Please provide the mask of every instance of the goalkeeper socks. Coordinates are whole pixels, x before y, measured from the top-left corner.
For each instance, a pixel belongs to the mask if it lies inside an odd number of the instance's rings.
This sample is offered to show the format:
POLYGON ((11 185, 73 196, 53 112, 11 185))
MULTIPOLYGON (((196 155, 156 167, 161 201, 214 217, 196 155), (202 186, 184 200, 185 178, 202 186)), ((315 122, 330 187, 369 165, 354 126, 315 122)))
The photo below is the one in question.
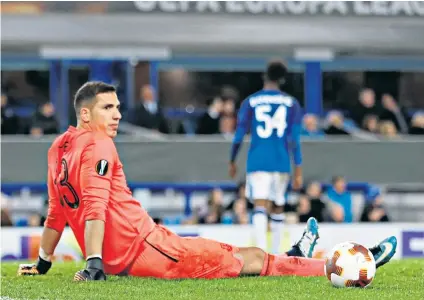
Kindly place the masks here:
POLYGON ((255 207, 253 216, 252 220, 254 228, 255 239, 257 247, 262 249, 262 250, 266 251, 267 245, 267 233, 268 219, 266 209, 265 207, 255 207))
POLYGON ((282 229, 283 228, 284 214, 282 213, 278 214, 271 214, 270 218, 271 220, 271 224, 272 240, 272 246, 271 251, 274 255, 280 253, 279 248, 280 248, 282 229))
POLYGON ((38 261, 36 265, 36 268, 39 274, 46 274, 51 267, 52 266, 52 262, 44 260, 43 258, 39 257, 38 261))
POLYGON ((325 276, 324 270, 325 260, 319 259, 315 259, 299 257, 290 257, 284 254, 282 255, 278 255, 266 254, 264 264, 260 276, 325 276))

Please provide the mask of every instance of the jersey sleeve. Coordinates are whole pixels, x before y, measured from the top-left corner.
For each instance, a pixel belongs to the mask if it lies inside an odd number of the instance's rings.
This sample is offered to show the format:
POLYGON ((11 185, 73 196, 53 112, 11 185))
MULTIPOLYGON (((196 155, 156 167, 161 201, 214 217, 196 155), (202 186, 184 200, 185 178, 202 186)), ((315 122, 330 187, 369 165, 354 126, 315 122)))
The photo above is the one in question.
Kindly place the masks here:
POLYGON ((294 103, 291 119, 292 123, 290 137, 291 135, 291 148, 294 162, 296 166, 298 166, 302 164, 302 157, 300 137, 301 136, 301 132, 302 114, 303 116, 302 110, 298 102, 296 100, 294 103))
POLYGON ((235 161, 237 155, 244 137, 247 132, 248 132, 250 124, 251 124, 252 112, 253 111, 247 98, 242 104, 238 113, 236 131, 233 140, 230 157, 231 162, 235 161))
POLYGON ((112 139, 106 137, 104 138, 98 139, 87 145, 82 154, 81 161, 81 170, 80 179, 82 195, 82 200, 84 204, 84 217, 85 221, 92 220, 100 220, 105 221, 112 182, 112 170, 115 164, 117 155, 115 146, 112 139))
POLYGON ((48 204, 48 210, 47 217, 45 223, 45 227, 47 227, 55 230, 58 232, 63 232, 66 224, 66 220, 61 204, 60 206, 59 197, 55 186, 50 167, 49 168, 47 177, 48 195, 49 199, 48 204))

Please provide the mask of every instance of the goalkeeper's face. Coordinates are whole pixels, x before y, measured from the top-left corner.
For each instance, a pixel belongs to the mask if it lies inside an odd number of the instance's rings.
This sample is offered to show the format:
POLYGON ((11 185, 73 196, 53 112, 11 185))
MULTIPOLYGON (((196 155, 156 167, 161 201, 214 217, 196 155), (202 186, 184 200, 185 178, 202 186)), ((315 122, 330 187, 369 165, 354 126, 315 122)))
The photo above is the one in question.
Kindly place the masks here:
POLYGON ((120 111, 120 103, 117 97, 116 93, 105 93, 96 95, 96 100, 90 111, 90 122, 93 126, 102 128, 106 133, 109 137, 114 138, 117 134, 120 119, 122 118, 120 111))

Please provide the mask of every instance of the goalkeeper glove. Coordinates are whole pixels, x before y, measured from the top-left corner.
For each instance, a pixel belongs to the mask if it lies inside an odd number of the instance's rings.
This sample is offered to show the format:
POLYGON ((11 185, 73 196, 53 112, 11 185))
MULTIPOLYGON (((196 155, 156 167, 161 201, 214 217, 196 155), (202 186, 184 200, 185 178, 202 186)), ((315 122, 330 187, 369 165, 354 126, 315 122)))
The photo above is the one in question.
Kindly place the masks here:
POLYGON ((18 275, 22 276, 23 275, 41 275, 46 274, 51 267, 52 266, 52 262, 44 260, 40 256, 36 264, 20 264, 18 270, 18 275))
POLYGON ((103 266, 102 259, 97 257, 93 257, 95 258, 89 258, 87 261, 86 269, 78 271, 74 276, 74 281, 81 281, 102 280, 106 280, 106 276, 103 270, 103 266))

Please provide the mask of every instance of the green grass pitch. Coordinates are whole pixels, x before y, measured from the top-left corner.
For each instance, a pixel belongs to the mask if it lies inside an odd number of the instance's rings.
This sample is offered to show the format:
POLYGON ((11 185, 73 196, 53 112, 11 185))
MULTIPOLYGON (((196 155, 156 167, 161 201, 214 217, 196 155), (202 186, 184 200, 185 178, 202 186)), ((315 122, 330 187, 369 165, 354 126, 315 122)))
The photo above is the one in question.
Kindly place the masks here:
POLYGON ((160 280, 148 278, 136 278, 109 276, 107 282, 81 282, 77 283, 72 281, 74 273, 84 266, 80 263, 55 263, 47 276, 19 277, 16 274, 19 263, 1 263, 1 300, 22 299, 139 299, 157 300, 168 299, 174 300, 181 299, 241 300, 264 299, 268 300, 281 299, 335 299, 346 300, 353 299, 364 300, 369 299, 376 300, 389 299, 398 300, 402 299, 417 300, 424 300, 424 260, 398 260, 390 263, 379 269, 373 283, 368 288, 362 289, 357 288, 345 289, 333 288, 325 277, 317 278, 285 277, 249 277, 230 279, 208 280, 160 280))

